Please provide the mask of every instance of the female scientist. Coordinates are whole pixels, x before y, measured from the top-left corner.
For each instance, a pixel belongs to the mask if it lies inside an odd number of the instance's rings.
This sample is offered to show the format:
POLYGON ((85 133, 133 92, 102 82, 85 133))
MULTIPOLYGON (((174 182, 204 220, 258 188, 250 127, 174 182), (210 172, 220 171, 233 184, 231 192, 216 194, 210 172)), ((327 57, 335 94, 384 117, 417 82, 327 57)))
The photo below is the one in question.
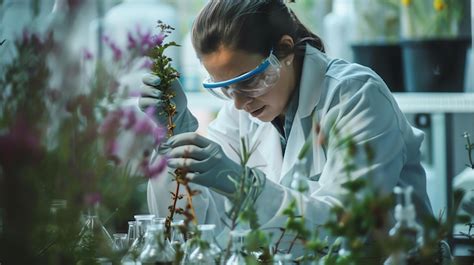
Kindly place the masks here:
MULTIPOLYGON (((422 132, 410 126, 383 80, 375 73, 366 67, 326 57, 321 39, 304 27, 282 0, 256 0, 252 1, 210 0, 200 12, 193 25, 192 42, 198 56, 210 76, 202 85, 212 94, 229 100, 220 111, 216 119, 210 124, 207 138, 196 134, 198 123, 186 107, 187 101, 179 83, 175 83, 177 111, 174 121, 176 125, 175 134, 168 142, 171 147, 168 164, 170 168, 187 167, 191 179, 203 193, 193 199, 199 223, 216 223, 218 235, 228 234, 221 221, 225 216, 226 197, 235 192, 234 185, 227 176, 240 176, 241 170, 238 157, 231 147, 239 148, 241 137, 247 136, 251 145, 258 144, 247 166, 259 168, 266 178, 266 183, 255 205, 262 228, 282 227, 286 219, 281 213, 299 194, 289 186, 298 154, 307 137, 313 137, 312 150, 307 154, 309 195, 303 200, 307 225, 313 228, 327 221, 331 206, 340 205, 345 191, 340 185, 348 180, 342 159, 346 150, 330 132, 333 125, 340 134, 350 135, 358 147, 353 159, 357 167, 352 173, 352 178, 363 178, 370 174, 372 184, 384 193, 390 193, 396 185, 403 187, 410 185, 414 188, 414 200, 418 216, 432 213, 426 190, 425 172, 420 163, 420 145, 423 139, 422 132), (373 150, 374 157, 370 166, 363 148, 368 143, 373 150), (320 130, 312 130, 313 119, 317 120, 320 130)), ((170 179, 163 177, 150 182, 148 193, 149 206, 153 213, 164 216, 168 213, 170 179)), ((156 76, 146 76, 140 102, 141 109, 152 105, 160 107, 159 96, 151 86, 160 83, 156 76)), ((167 117, 156 117, 165 125, 167 117)))

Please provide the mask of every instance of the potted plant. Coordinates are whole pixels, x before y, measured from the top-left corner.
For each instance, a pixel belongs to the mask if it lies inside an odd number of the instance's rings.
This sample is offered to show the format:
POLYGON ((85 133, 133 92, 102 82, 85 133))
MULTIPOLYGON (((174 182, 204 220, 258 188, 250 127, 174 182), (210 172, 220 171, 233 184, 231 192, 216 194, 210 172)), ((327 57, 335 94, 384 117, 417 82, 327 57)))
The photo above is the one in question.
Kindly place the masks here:
POLYGON ((464 1, 454 0, 401 0, 401 20, 402 50, 405 80, 405 84, 407 91, 416 92, 459 92, 463 90, 463 84, 465 75, 466 53, 470 40, 458 37, 459 23, 463 14, 464 1))
POLYGON ((400 9, 398 0, 355 0, 354 8, 356 15, 356 37, 355 41, 351 46, 353 54, 354 62, 364 65, 369 67, 382 77, 392 92, 400 92, 404 91, 402 63, 401 56, 401 48, 399 40, 399 17, 400 9))

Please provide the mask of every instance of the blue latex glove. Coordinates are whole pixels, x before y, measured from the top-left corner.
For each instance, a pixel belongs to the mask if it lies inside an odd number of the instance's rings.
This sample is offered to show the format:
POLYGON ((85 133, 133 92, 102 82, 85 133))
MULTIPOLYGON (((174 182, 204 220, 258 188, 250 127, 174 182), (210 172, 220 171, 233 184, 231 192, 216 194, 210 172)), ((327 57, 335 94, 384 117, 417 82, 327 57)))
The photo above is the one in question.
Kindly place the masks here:
MULTIPOLYGON (((167 115, 164 115, 163 102, 161 99, 162 92, 156 88, 160 84, 161 80, 158 76, 151 74, 147 74, 142 77, 143 84, 140 88, 141 96, 139 100, 139 108, 144 111, 149 107, 152 106, 156 107, 156 121, 162 125, 166 125, 168 121, 167 115)), ((172 101, 176 106, 176 113, 173 118, 173 122, 176 126, 174 130, 174 134, 179 134, 185 132, 194 132, 198 127, 198 121, 192 114, 187 107, 187 99, 178 80, 172 83, 171 88, 175 94, 175 96, 172 101)))
POLYGON ((191 132, 177 135, 170 138, 167 143, 171 149, 168 152, 169 159, 167 165, 171 168, 185 168, 188 172, 187 176, 191 182, 211 188, 225 195, 232 194, 235 190, 235 186, 228 176, 230 176, 235 180, 240 179, 242 172, 242 167, 237 163, 227 157, 224 153, 220 145, 196 133, 191 132))

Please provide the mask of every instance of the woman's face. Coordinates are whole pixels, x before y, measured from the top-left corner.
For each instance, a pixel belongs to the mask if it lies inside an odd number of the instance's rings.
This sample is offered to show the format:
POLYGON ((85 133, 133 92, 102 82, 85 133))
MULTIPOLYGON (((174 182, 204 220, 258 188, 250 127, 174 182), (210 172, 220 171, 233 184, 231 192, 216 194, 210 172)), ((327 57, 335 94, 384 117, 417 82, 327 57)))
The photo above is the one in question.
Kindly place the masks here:
MULTIPOLYGON (((271 121, 278 116, 284 114, 287 104, 295 86, 292 63, 288 67, 286 63, 281 62, 280 76, 278 81, 264 94, 255 98, 244 95, 246 94, 234 93, 233 99, 235 107, 240 110, 243 110, 262 121, 267 122, 271 121)), ((234 50, 221 46, 217 51, 209 54, 203 55, 201 59, 204 66, 212 78, 217 82, 230 79, 255 69, 265 58, 258 54, 253 54, 238 50, 234 50)))

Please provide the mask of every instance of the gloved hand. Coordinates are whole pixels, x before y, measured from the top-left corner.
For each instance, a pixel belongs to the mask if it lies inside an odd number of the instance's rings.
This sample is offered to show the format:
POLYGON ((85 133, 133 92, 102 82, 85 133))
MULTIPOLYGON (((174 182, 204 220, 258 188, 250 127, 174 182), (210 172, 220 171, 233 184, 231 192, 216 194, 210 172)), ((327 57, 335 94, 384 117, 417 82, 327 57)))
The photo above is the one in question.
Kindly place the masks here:
POLYGON ((187 176, 191 182, 211 188, 225 195, 231 195, 235 190, 235 186, 228 176, 230 176, 235 180, 239 180, 242 174, 242 167, 237 163, 228 158, 224 153, 220 145, 196 133, 191 132, 177 135, 170 138, 167 143, 170 147, 168 165, 171 168, 185 168, 188 172, 187 176))
MULTIPOLYGON (((148 107, 152 106, 156 107, 155 117, 157 122, 166 126, 168 121, 167 115, 164 114, 163 101, 161 100, 162 92, 156 88, 160 84, 161 80, 158 76, 151 74, 147 74, 143 76, 142 80, 144 84, 140 87, 141 96, 139 100, 139 106, 142 111, 146 110, 148 107)), ((173 118, 173 122, 176 126, 174 129, 174 135, 186 132, 194 132, 198 127, 198 121, 192 114, 187 107, 187 100, 185 95, 178 80, 177 80, 172 83, 171 89, 175 92, 175 96, 172 101, 176 106, 176 112, 173 118)))

